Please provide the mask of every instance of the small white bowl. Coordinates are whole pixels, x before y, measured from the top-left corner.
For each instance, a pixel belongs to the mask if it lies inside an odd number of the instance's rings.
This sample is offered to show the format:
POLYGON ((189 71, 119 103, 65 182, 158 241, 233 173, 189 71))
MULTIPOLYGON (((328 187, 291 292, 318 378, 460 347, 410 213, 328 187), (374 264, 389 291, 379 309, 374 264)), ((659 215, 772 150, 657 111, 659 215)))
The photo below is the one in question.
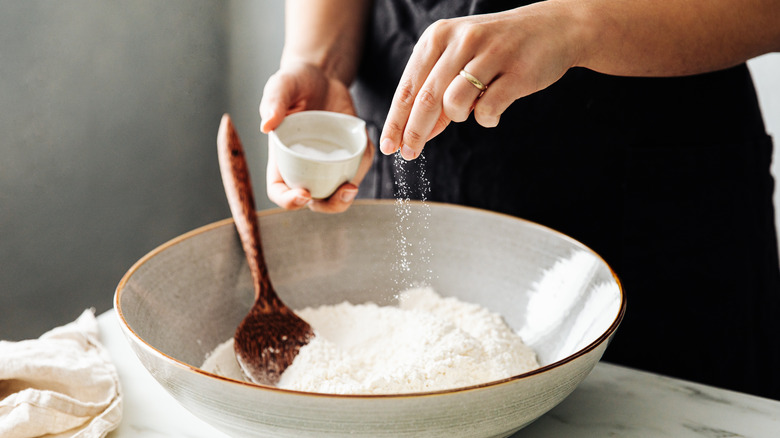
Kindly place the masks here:
POLYGON ((302 188, 308 190, 314 199, 324 199, 330 196, 344 183, 352 180, 356 174, 367 144, 367 136, 364 121, 356 117, 340 113, 324 111, 301 111, 287 116, 277 128, 269 133, 270 144, 280 173, 286 184, 292 188, 302 188))

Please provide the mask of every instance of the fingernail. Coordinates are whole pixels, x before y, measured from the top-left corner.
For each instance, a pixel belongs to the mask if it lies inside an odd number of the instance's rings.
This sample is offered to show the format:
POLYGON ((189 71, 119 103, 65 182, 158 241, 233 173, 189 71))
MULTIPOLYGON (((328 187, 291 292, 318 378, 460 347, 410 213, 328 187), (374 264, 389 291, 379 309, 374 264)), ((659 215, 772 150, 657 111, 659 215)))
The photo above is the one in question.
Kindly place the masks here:
POLYGON ((296 206, 301 206, 305 205, 308 201, 309 200, 305 197, 301 196, 296 196, 293 201, 296 206))
POLYGON ((407 160, 411 160, 415 159, 417 155, 415 151, 411 148, 408 146, 404 144, 401 148, 400 152, 402 157, 406 159, 407 160))
POLYGON ((356 196, 358 192, 357 190, 343 190, 341 194, 341 201, 347 203, 352 202, 356 196))
POLYGON ((385 154, 385 155, 389 155, 395 152, 395 148, 393 142, 388 138, 384 138, 386 139, 381 140, 380 147, 381 152, 385 154))

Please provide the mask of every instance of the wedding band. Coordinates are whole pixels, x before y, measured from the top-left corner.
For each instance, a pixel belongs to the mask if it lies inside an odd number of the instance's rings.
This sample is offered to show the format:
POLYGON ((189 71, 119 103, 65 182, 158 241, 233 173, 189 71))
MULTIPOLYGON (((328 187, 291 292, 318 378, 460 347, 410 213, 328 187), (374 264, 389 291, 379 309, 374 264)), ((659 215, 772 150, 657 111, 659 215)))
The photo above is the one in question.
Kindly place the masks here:
POLYGON ((487 86, 470 73, 462 69, 458 74, 464 78, 483 93, 487 88, 487 86))

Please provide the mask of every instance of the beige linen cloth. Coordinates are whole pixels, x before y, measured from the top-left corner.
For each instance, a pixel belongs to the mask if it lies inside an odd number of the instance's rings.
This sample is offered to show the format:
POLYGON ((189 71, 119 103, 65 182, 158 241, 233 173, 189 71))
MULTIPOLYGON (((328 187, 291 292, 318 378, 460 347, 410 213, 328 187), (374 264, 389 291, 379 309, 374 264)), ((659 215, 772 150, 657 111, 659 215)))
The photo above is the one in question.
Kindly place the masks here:
POLYGON ((76 321, 43 334, 39 339, 16 342, 0 341, 0 437, 7 438, 43 437, 50 438, 96 438, 103 437, 118 426, 122 415, 122 396, 117 371, 107 352, 99 342, 97 321, 92 310, 86 310, 76 321))

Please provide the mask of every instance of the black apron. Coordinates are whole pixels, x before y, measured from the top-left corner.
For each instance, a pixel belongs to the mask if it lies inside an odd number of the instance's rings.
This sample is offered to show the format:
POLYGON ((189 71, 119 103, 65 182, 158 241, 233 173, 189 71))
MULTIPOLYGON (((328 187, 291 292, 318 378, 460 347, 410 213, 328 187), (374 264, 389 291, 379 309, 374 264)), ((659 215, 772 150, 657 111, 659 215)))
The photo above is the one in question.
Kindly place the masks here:
MULTIPOLYGON (((484 129, 472 119, 451 126, 424 147, 423 158, 403 165, 401 180, 393 158, 378 153, 371 172, 361 187, 362 196, 393 198, 398 192, 397 181, 404 180, 418 191, 404 194, 420 199, 420 187, 429 187, 426 199, 473 206, 511 214, 544 224, 576 238, 604 257, 621 279, 629 301, 627 314, 606 354, 605 360, 641 369, 764 396, 780 399, 780 280, 772 199, 773 181, 770 172, 772 141, 766 134, 752 81, 746 65, 714 73, 678 78, 629 78, 604 75, 576 67, 550 87, 515 102, 502 116, 498 128, 484 129)), ((352 89, 360 116, 368 121, 370 134, 376 145, 395 89, 413 47, 422 31, 437 19, 518 7, 518 2, 377 0, 360 73, 352 89)))

